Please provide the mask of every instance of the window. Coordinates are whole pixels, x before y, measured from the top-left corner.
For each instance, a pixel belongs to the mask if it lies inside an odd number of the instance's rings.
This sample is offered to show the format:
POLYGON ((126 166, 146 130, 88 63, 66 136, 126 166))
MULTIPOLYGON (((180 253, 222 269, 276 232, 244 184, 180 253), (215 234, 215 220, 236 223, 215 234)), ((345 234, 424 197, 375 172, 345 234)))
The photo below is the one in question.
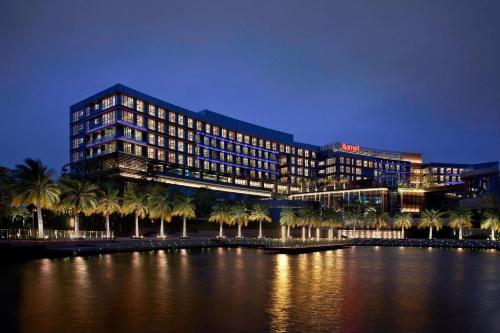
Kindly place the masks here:
POLYGON ((149 144, 150 144, 154 145, 155 143, 155 135, 150 133, 149 135, 148 133, 148 140, 149 144))
POLYGON ((144 110, 144 102, 139 100, 137 100, 136 103, 136 110, 140 112, 143 112, 144 110))
POLYGON ((175 150, 176 145, 176 141, 171 139, 169 141, 169 149, 171 150, 175 150))
POLYGON ((175 126, 171 125, 169 125, 169 135, 171 136, 175 136, 176 132, 175 130, 175 126))
POLYGON ((142 141, 142 132, 140 131, 135 130, 135 140, 138 141, 142 141))
POLYGON ((184 138, 184 132, 183 128, 178 128, 177 133, 178 131, 178 137, 180 138, 184 138))
POLYGON ((169 112, 169 120, 171 123, 175 123, 175 113, 171 112, 169 112))
POLYGON ((169 157, 168 162, 171 163, 176 163, 176 157, 175 153, 171 152, 169 152, 169 157))
POLYGON ((165 123, 161 121, 158 121, 158 132, 163 133, 165 132, 165 123))
POLYGON ((107 125, 112 123, 115 122, 115 111, 114 111, 107 113, 103 115, 103 125, 107 125))
POLYGON ((154 125, 156 125, 154 120, 153 119, 149 119, 148 122, 148 129, 152 130, 154 131, 156 126, 154 125))
POLYGON ((158 150, 158 159, 164 161, 165 159, 165 151, 163 150, 158 150))
POLYGON ((132 152, 132 144, 127 142, 126 141, 123 145, 124 152, 128 154, 131 154, 132 152))
POLYGON ((193 119, 191 118, 187 118, 187 124, 189 128, 193 128, 193 119))
POLYGON ((137 145, 135 145, 135 155, 138 156, 142 156, 142 148, 144 147, 137 145))
POLYGON ((113 95, 113 96, 107 98, 102 101, 103 110, 105 110, 112 107, 116 105, 116 96, 113 95))
POLYGON ((184 125, 184 119, 183 115, 178 115, 178 124, 182 126, 184 125))
POLYGON ((184 150, 184 143, 181 141, 179 141, 178 144, 178 151, 179 151, 183 152, 184 150))
POLYGON ((150 148, 149 146, 148 151, 148 158, 153 159, 155 158, 155 150, 154 148, 150 148))
POLYGON ((141 127, 145 126, 144 125, 144 118, 142 116, 138 115, 137 116, 137 125, 141 127))
POLYGON ((132 112, 124 111, 123 110, 122 119, 124 121, 130 123, 134 123, 134 116, 132 112))
POLYGON ((159 146, 163 147, 164 145, 164 137, 162 136, 158 136, 158 146, 159 146))
POLYGON ((149 105, 148 107, 148 111, 149 115, 154 116, 155 116, 155 106, 153 105, 149 105))
POLYGON ((162 108, 158 108, 158 118, 163 119, 165 119, 165 110, 162 108))
POLYGON ((79 120, 83 117, 83 110, 81 110, 73 112, 72 117, 72 122, 75 122, 79 120))
POLYGON ((128 96, 124 95, 122 97, 122 105, 124 106, 132 109, 133 107, 134 102, 133 98, 132 98, 128 96))

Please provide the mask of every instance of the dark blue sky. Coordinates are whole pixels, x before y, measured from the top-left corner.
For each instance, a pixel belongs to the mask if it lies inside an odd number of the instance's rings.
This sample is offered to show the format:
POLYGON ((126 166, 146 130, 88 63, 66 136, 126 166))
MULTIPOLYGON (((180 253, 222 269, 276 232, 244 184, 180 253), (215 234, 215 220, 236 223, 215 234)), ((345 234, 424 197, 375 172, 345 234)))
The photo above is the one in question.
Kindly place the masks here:
POLYGON ((69 105, 118 82, 178 105, 197 111, 205 108, 250 122, 295 134, 296 140, 316 144, 340 141, 387 149, 423 152, 427 161, 479 162, 500 159, 500 1, 462 1, 458 0, 394 1, 221 1, 33 1, 1 0, 0 5, 0 108, 1 112, 0 137, 1 142, 0 165, 12 166, 27 157, 39 157, 57 170, 68 161, 68 112, 69 105))

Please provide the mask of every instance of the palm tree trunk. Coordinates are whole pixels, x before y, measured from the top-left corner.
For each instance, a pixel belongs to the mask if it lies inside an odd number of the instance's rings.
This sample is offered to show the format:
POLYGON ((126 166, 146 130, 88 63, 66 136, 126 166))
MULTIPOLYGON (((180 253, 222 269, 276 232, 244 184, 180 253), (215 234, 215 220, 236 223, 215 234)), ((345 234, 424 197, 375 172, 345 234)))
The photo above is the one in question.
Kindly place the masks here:
POLYGON ((461 227, 459 227, 459 240, 462 240, 463 236, 463 228, 461 227))
POLYGON ((281 227, 281 236, 282 240, 285 240, 286 236, 286 227, 287 226, 283 225, 281 227))
POLYGON ((78 237, 79 231, 79 215, 77 214, 75 214, 74 219, 74 229, 75 237, 78 237))
POLYGON ((219 238, 223 238, 223 223, 220 223, 219 234, 219 238))
POLYGON ((160 236, 161 238, 165 238, 164 233, 164 218, 163 215, 160 219, 160 236))
POLYGON ((306 231, 304 226, 302 226, 302 240, 305 240, 306 238, 306 231))
POLYGON ((312 227, 310 224, 308 227, 308 238, 311 239, 312 238, 311 231, 312 227))
POLYGON ((329 239, 332 240, 333 238, 333 234, 334 230, 333 232, 333 227, 330 227, 330 232, 329 239))
POLYGON ((318 226, 316 229, 316 239, 319 240, 320 238, 320 229, 318 226))
POLYGON ((493 228, 491 228, 491 240, 495 240, 495 229, 493 228))
POLYGON ((137 214, 135 214, 135 237, 138 238, 139 238, 139 218, 137 214))
POLYGON ((429 229, 429 239, 432 239, 432 234, 433 230, 432 225, 429 229))
POLYGON ((106 222, 105 221, 106 227, 106 237, 109 238, 111 237, 110 230, 110 221, 109 214, 106 214, 105 218, 106 222))
POLYGON ((262 233, 262 221, 259 221, 259 231, 258 238, 263 238, 262 233))
POLYGON ((291 238, 291 229, 289 225, 287 227, 287 237, 290 238, 291 238))
POLYGON ((404 227, 402 227, 401 234, 401 238, 404 239, 404 227))
POLYGON ((187 237, 186 222, 186 217, 183 217, 183 226, 182 237, 187 237))
POLYGON ((241 223, 239 223, 238 226, 237 236, 238 238, 242 238, 241 225, 241 223))
POLYGON ((38 237, 40 238, 44 238, 43 218, 42 214, 42 210, 39 204, 36 207, 37 214, 38 228, 38 237))

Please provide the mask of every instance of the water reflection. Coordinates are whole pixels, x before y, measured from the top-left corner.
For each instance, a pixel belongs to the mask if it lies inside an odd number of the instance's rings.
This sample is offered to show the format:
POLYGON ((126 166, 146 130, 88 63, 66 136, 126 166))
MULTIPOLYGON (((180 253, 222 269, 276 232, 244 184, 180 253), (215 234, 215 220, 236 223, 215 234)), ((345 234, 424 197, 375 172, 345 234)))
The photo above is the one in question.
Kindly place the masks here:
POLYGON ((34 260, 11 266, 2 266, 2 275, 19 276, 14 285, 0 284, 0 295, 7 295, 0 304, 0 311, 8 315, 7 327, 16 327, 15 331, 43 332, 154 331, 189 332, 312 332, 369 332, 500 331, 495 315, 500 307, 499 252, 385 248, 355 248, 294 256, 265 254, 260 250, 237 249, 216 249, 209 251, 160 251, 144 253, 128 253, 60 260, 34 260), (6 288, 16 290, 7 294, 6 288))
POLYGON ((277 333, 286 332, 289 324, 289 309, 291 304, 290 293, 291 285, 289 261, 289 256, 285 254, 278 254, 276 257, 276 263, 274 273, 274 277, 272 285, 271 306, 270 304, 271 325, 272 331, 277 333))

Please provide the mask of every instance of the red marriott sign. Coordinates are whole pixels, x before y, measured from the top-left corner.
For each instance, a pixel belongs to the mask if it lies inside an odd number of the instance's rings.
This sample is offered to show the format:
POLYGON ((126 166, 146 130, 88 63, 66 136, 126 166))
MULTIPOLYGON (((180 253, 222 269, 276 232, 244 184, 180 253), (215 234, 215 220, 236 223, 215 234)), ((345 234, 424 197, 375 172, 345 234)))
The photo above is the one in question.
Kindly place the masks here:
POLYGON ((354 145, 343 143, 341 145, 341 150, 343 151, 356 153, 360 152, 360 146, 358 145, 354 145))

